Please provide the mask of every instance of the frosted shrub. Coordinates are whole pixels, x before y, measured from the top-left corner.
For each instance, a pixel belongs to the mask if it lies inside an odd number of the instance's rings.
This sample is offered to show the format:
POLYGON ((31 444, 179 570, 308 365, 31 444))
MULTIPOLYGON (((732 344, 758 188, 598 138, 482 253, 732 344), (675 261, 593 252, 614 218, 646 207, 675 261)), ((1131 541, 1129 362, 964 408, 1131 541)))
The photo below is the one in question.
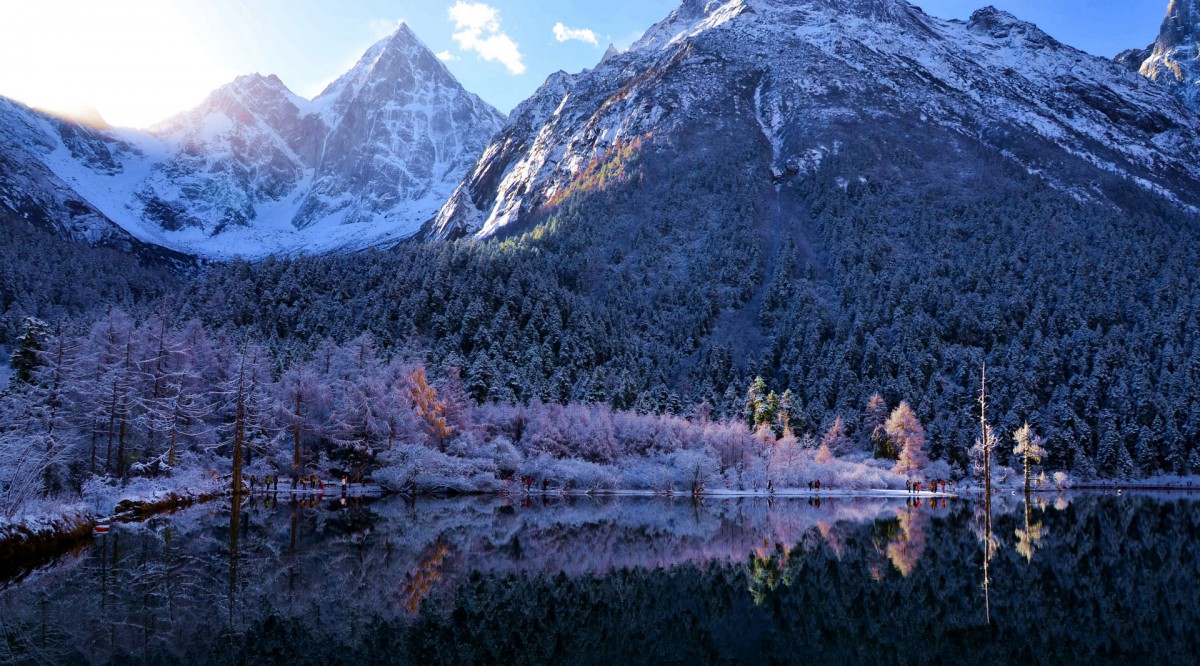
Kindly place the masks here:
POLYGON ((616 488, 616 478, 612 469, 606 466, 581 460, 567 459, 557 459, 547 456, 541 456, 526 462, 519 473, 523 476, 531 476, 538 486, 544 481, 547 489, 591 491, 598 490, 610 490, 616 488))
POLYGON ((506 438, 500 436, 483 447, 493 460, 500 475, 505 478, 513 476, 522 464, 524 459, 519 450, 506 438))
POLYGON ((953 471, 949 463, 943 460, 935 460, 926 465, 919 473, 920 478, 931 480, 949 480, 953 478, 953 471))
POLYGON ((708 488, 715 482, 720 482, 719 467, 715 452, 708 448, 697 450, 684 450, 668 453, 627 459, 622 461, 620 473, 623 488, 638 490, 652 490, 656 492, 675 492, 690 493, 708 488))
POLYGON ((373 479, 382 486, 391 490, 421 492, 439 491, 476 492, 498 490, 502 485, 496 477, 496 468, 493 460, 482 458, 462 458, 449 455, 425 446, 406 444, 380 455, 382 466, 373 474, 373 479))
POLYGON ((1011 468, 1001 465, 994 465, 992 469, 992 482, 995 487, 1007 487, 1021 482, 1023 485, 1023 477, 1011 468))

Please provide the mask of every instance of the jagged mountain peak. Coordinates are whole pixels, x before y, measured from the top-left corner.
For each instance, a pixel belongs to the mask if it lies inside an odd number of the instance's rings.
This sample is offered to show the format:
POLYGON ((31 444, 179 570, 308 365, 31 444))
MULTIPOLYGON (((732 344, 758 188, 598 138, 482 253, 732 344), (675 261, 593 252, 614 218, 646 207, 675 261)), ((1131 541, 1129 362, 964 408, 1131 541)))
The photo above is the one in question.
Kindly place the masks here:
POLYGON ((631 47, 631 51, 657 50, 721 27, 741 16, 762 16, 793 23, 804 18, 814 22, 867 21, 878 24, 885 24, 904 30, 911 28, 928 34, 927 22, 929 18, 920 8, 904 0, 686 0, 665 19, 651 28, 631 47))
POLYGON ((1158 44, 1165 47, 1195 46, 1197 35, 1200 31, 1200 0, 1171 0, 1161 31, 1158 44))
POLYGON ((1113 64, 1057 42, 1033 24, 990 6, 978 11, 967 22, 935 19, 903 0, 688 0, 645 34, 615 64, 573 75, 553 74, 532 98, 521 104, 426 231, 428 237, 485 239, 526 229, 577 193, 605 187, 640 153, 648 160, 676 159, 681 146, 719 146, 742 133, 761 134, 765 171, 777 185, 815 173, 840 146, 852 143, 929 141, 931 154, 947 143, 964 142, 1009 161, 1082 199, 1102 197, 1091 185, 1090 169, 1121 174, 1184 205, 1197 205, 1200 168, 1192 158, 1200 127, 1161 90, 1137 80, 1113 64))
POLYGON ((1015 28, 1025 30, 1031 28, 1040 32, 1033 24, 1022 20, 1011 13, 991 5, 988 5, 973 12, 967 24, 970 29, 988 32, 994 36, 999 36, 1015 28))
POLYGON ((254 73, 240 76, 210 93, 199 105, 151 126, 148 130, 151 134, 162 136, 203 132, 207 125, 211 132, 211 118, 224 117, 235 124, 253 124, 260 121, 271 123, 273 118, 278 119, 284 117, 291 119, 308 113, 309 102, 291 91, 277 76, 254 73))
POLYGON ((442 61, 415 35, 406 23, 401 22, 394 32, 368 48, 352 68, 324 89, 313 101, 317 104, 327 103, 337 112, 347 99, 356 95, 368 84, 391 83, 411 86, 426 85, 462 88, 442 61))
POLYGON ((1023 20, 1008 12, 992 6, 988 6, 973 12, 967 23, 968 30, 1002 41, 1010 42, 1021 40, 1025 45, 1037 47, 1063 47, 1063 45, 1032 23, 1023 20))
POLYGON ((1116 57, 1116 62, 1130 69, 1135 69, 1148 79, 1170 87, 1180 102, 1193 111, 1200 112, 1200 0, 1170 0, 1165 18, 1162 24, 1159 35, 1153 44, 1146 49, 1133 49, 1123 52, 1116 57))
POLYGON ((404 23, 393 34, 370 47, 351 70, 332 84, 312 102, 329 129, 317 165, 313 187, 300 205, 292 223, 301 230, 317 224, 383 224, 400 230, 399 237, 415 232, 449 196, 456 183, 504 120, 504 115, 461 86, 448 69, 404 23))

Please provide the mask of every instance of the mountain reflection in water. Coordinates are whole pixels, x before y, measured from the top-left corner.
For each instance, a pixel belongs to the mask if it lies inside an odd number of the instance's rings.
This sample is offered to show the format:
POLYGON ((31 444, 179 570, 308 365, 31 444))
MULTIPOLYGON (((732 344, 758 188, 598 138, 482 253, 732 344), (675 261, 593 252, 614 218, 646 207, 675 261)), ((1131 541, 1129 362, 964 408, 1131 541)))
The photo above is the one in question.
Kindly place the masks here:
POLYGON ((552 498, 493 498, 284 503, 258 500, 234 512, 228 504, 197 507, 140 524, 119 526, 79 554, 0 590, 0 662, 9 663, 746 663, 783 662, 851 663, 1120 662, 1190 663, 1200 649, 1200 560, 1194 557, 1200 505, 1185 497, 1082 495, 994 500, 989 518, 983 502, 873 499, 776 499, 552 498))

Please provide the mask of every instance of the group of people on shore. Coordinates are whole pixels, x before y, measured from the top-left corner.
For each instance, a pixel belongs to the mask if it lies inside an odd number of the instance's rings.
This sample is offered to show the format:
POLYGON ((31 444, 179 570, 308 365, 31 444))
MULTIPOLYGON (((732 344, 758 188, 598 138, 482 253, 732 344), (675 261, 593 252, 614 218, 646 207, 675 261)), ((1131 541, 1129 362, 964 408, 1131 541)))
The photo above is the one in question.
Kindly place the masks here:
POLYGON ((278 475, 273 475, 265 476, 262 481, 261 486, 259 480, 256 475, 251 475, 248 482, 250 491, 254 491, 257 489, 261 489, 267 491, 278 490, 278 475))
MULTIPOLYGON (((267 475, 260 481, 256 475, 250 475, 246 481, 251 492, 258 490, 266 492, 279 491, 279 475, 267 475)), ((323 492, 325 488, 325 481, 315 474, 298 477, 295 487, 302 491, 316 491, 323 492)), ((346 494, 349 487, 349 476, 342 475, 340 483, 341 491, 346 494)), ((214 470, 214 479, 217 474, 214 470)))
POLYGON ((909 493, 919 493, 924 491, 931 492, 938 492, 939 488, 942 493, 947 492, 948 482, 943 479, 935 479, 927 481, 918 481, 910 480, 906 481, 906 488, 909 493))
MULTIPOLYGON (((551 490, 557 490, 564 493, 569 492, 571 487, 569 482, 551 488, 550 480, 542 477, 540 485, 542 493, 547 493, 551 490)), ((531 493, 535 485, 533 476, 529 475, 521 476, 520 482, 527 493, 531 493)), ((508 482, 506 479, 505 483, 507 486, 508 482)))

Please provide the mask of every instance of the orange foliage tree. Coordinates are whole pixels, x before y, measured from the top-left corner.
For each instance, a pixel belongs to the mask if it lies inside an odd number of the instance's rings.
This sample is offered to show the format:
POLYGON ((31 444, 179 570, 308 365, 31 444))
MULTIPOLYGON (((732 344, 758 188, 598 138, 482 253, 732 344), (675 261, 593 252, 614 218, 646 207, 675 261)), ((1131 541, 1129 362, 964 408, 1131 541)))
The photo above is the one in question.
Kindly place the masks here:
POLYGON ((447 441, 454 429, 447 420, 447 406, 445 401, 439 399, 436 389, 429 384, 424 367, 417 367, 406 377, 405 386, 408 400, 429 441, 434 442, 441 451, 445 451, 447 441))

